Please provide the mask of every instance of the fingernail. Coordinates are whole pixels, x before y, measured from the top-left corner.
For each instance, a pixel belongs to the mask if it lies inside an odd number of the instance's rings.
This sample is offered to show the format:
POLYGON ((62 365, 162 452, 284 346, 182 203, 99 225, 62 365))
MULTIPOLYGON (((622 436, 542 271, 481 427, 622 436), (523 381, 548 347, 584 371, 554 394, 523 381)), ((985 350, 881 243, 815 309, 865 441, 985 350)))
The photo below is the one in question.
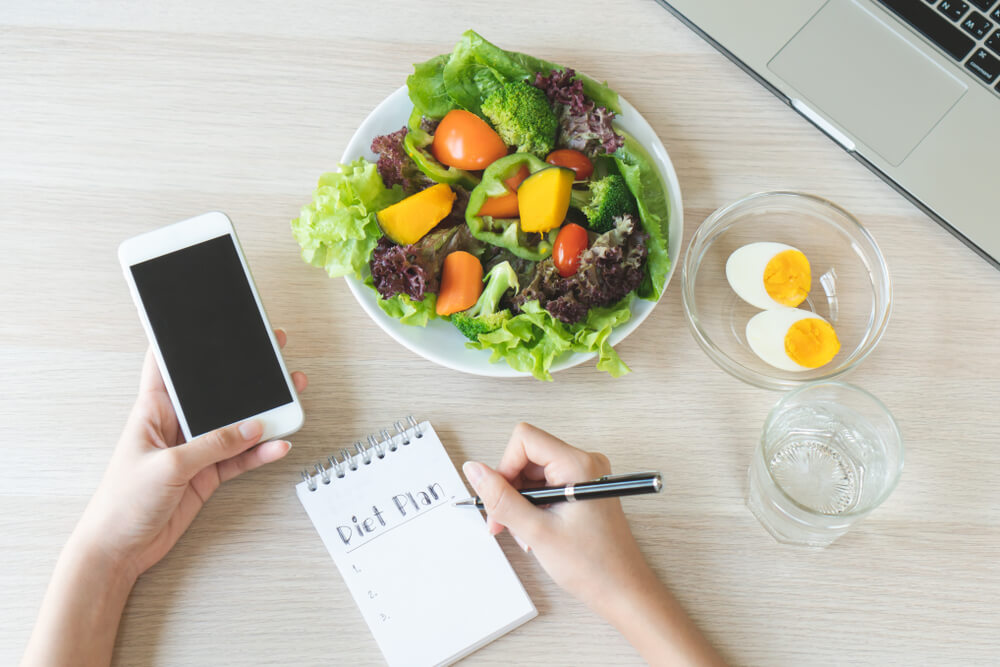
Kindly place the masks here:
POLYGON ((280 332, 286 335, 287 337, 287 331, 285 328, 281 327, 277 327, 276 326, 275 331, 280 332))
POLYGON ((531 547, 520 539, 515 535, 511 533, 512 536, 515 541, 526 553, 531 551, 531 547))
POLYGON ((239 425, 238 430, 242 437, 246 440, 256 439, 261 435, 263 428, 260 422, 256 420, 249 420, 239 425))
POLYGON ((472 461, 468 461, 463 464, 463 471, 470 484, 474 487, 476 487, 478 482, 482 479, 484 474, 481 463, 472 461))

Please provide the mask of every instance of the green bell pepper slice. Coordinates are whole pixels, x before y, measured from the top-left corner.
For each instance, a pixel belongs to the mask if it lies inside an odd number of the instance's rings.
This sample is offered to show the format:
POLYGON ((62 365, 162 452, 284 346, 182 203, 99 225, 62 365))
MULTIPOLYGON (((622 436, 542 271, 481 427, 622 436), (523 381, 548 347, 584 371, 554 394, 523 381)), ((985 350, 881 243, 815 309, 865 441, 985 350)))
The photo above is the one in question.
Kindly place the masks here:
POLYGON ((479 184, 480 180, 476 175, 468 171, 451 167, 446 167, 433 157, 429 149, 434 136, 420 128, 422 113, 415 107, 407 123, 407 131, 403 142, 404 150, 422 172, 436 182, 460 186, 470 190, 474 188, 479 184))
POLYGON ((553 166, 529 153, 515 153, 496 160, 484 170, 481 182, 471 193, 469 203, 466 210, 466 222, 473 236, 479 240, 508 250, 518 257, 533 261, 539 261, 551 255, 553 244, 558 233, 558 228, 551 230, 546 234, 528 233, 521 231, 519 218, 505 219, 476 215, 488 197, 506 196, 509 192, 504 180, 514 175, 523 166, 527 166, 530 175, 553 166))

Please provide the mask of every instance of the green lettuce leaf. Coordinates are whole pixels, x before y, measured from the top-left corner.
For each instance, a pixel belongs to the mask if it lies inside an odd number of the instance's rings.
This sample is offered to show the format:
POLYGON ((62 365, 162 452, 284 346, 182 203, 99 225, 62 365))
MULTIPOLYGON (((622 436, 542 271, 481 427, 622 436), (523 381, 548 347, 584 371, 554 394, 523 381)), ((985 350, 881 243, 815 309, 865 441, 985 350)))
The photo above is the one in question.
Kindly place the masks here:
MULTIPOLYGON (((520 80, 533 81, 536 73, 547 75, 554 69, 565 70, 563 66, 525 54, 501 49, 488 41, 473 30, 467 30, 462 36, 451 53, 438 56, 424 63, 416 64, 414 73, 406 80, 411 101, 425 115, 432 118, 440 118, 457 106, 481 115, 481 103, 486 96, 505 81, 520 80)), ((616 113, 621 112, 618 94, 604 83, 600 83, 582 74, 576 74, 583 84, 584 93, 598 104, 616 113)))
POLYGON ((621 359, 608 340, 613 329, 628 321, 631 317, 630 305, 634 296, 631 294, 613 306, 590 309, 585 320, 571 327, 574 337, 573 350, 580 352, 598 352, 597 369, 608 373, 613 377, 619 377, 630 372, 629 368, 621 359))
POLYGON ((569 327, 553 317, 534 300, 523 305, 521 313, 508 320, 498 329, 478 336, 478 341, 465 344, 471 349, 488 350, 492 352, 490 360, 494 364, 502 359, 513 369, 523 372, 529 372, 539 380, 552 381, 551 366, 562 355, 569 352, 598 352, 597 368, 615 377, 631 372, 610 344, 608 339, 613 328, 627 321, 631 315, 630 307, 631 295, 612 307, 591 309, 586 319, 569 327))
POLYGON ((291 222, 292 233, 302 249, 302 257, 308 263, 326 270, 331 277, 353 275, 360 280, 367 270, 369 257, 382 234, 375 217, 376 212, 403 199, 405 195, 398 184, 391 189, 385 187, 374 164, 360 158, 347 165, 341 165, 341 171, 322 174, 311 203, 301 209, 300 216, 291 222))
POLYGON ((617 166, 638 204, 639 216, 645 230, 651 237, 648 247, 647 274, 638 291, 640 298, 656 301, 662 293, 671 264, 668 253, 668 236, 670 209, 664 185, 658 171, 649 156, 636 140, 620 129, 616 128, 625 138, 625 143, 614 155, 617 166))
MULTIPOLYGON (((435 311, 436 301, 436 293, 426 293, 422 301, 415 301, 405 294, 398 294, 389 299, 383 299, 376 290, 377 303, 385 313, 405 324, 415 326, 425 327, 429 321, 437 316, 435 311)), ((374 290, 370 280, 365 283, 374 290)))
POLYGON ((457 105, 482 116, 480 104, 488 95, 507 81, 524 77, 524 70, 508 58, 505 52, 491 44, 472 31, 467 31, 456 45, 448 61, 443 68, 443 79, 446 92, 457 105))
POLYGON ((513 369, 523 372, 529 372, 539 380, 552 381, 549 369, 556 358, 572 349, 573 336, 562 323, 554 318, 534 300, 523 305, 521 313, 508 320, 498 329, 485 334, 480 334, 478 342, 470 342, 465 345, 473 349, 491 350, 490 362, 495 363, 502 359, 513 369))
POLYGON ((414 64, 414 73, 407 78, 407 84, 409 96, 415 108, 424 116, 431 118, 441 118, 456 105, 446 91, 443 76, 443 68, 450 58, 450 54, 442 54, 422 63, 414 64))

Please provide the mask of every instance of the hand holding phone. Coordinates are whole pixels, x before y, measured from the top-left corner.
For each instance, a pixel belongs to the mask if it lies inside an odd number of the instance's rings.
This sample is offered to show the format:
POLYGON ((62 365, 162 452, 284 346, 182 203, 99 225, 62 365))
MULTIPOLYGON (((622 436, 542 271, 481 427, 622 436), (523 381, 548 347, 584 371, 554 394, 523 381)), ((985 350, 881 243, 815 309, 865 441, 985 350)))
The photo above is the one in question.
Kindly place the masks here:
POLYGON ((23 664, 110 663, 115 636, 126 601, 138 577, 171 549, 215 490, 225 481, 285 456, 292 444, 271 438, 299 429, 303 416, 296 394, 308 385, 304 373, 288 374, 279 351, 287 336, 270 328, 229 219, 221 213, 211 213, 129 240, 119 247, 119 258, 152 345, 145 361, 137 399, 104 476, 60 556, 23 658, 23 664))
MULTIPOLYGON (((110 664, 116 631, 127 599, 138 577, 167 554, 188 527, 203 505, 221 484, 253 469, 281 459, 290 450, 290 443, 276 439, 254 447, 260 437, 263 425, 253 420, 225 427, 185 442, 171 401, 150 348, 143 367, 138 396, 101 482, 61 553, 21 664, 78 664, 83 660, 95 664, 110 664)), ((297 392, 303 391, 309 382, 302 372, 291 374, 297 392)), ((288 337, 278 329, 274 336, 281 347, 288 337)))
POLYGON ((222 212, 211 212, 129 239, 119 246, 119 258, 183 434, 187 440, 220 427, 253 418, 263 423, 262 442, 298 431, 304 421, 303 411, 257 291, 231 221, 222 212))

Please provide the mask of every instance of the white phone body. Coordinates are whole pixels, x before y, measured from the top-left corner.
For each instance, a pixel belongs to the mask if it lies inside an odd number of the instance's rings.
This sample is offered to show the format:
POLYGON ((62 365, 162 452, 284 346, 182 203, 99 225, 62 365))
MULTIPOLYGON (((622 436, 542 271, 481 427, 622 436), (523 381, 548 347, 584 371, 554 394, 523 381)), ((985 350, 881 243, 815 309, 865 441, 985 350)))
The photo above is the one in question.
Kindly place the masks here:
POLYGON ((261 442, 291 434, 301 428, 305 416, 230 219, 222 212, 211 212, 128 239, 119 246, 118 257, 186 441, 222 426, 254 418, 265 424, 261 442))

